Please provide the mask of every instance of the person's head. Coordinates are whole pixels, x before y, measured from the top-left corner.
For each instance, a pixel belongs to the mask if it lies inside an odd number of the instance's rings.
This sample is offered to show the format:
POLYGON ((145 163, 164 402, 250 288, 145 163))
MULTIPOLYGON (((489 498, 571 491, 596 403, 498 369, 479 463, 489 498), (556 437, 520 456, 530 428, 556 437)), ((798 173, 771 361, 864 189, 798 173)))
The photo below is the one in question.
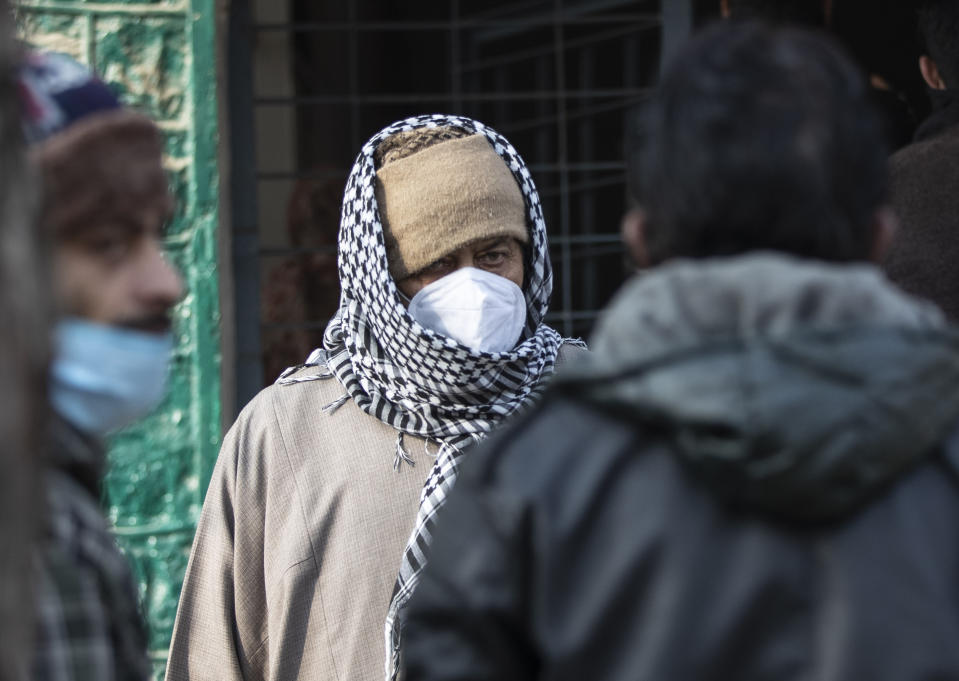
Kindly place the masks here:
POLYGON ((375 134, 363 145, 351 171, 344 193, 338 245, 338 264, 341 294, 337 315, 325 329, 324 347, 339 348, 335 333, 350 333, 351 343, 370 344, 402 361, 403 372, 427 368, 437 360, 437 349, 457 358, 482 356, 482 365, 492 360, 489 353, 528 352, 555 331, 542 324, 552 291, 552 274, 544 219, 536 188, 527 166, 507 139, 479 121, 456 115, 431 114, 400 119, 375 134))
POLYGON ((41 228, 53 246, 54 292, 61 317, 79 318, 95 323, 158 333, 170 330, 170 309, 183 294, 179 274, 164 255, 162 239, 173 205, 162 163, 162 138, 156 125, 144 116, 123 108, 108 88, 83 67, 65 55, 30 53, 22 70, 21 81, 30 154, 42 181, 41 228))
POLYGON ((918 16, 918 27, 923 53, 920 59, 920 70, 924 79, 929 87, 936 90, 959 87, 959 0, 924 0, 919 7, 918 16))
POLYGON ((865 79, 826 37, 796 29, 774 29, 758 23, 723 23, 694 38, 668 69, 656 94, 637 118, 638 128, 627 152, 631 191, 640 208, 624 218, 624 236, 641 264, 656 264, 671 258, 733 255, 756 250, 775 250, 798 256, 833 261, 878 259, 893 226, 892 213, 884 207, 886 189, 885 152, 880 121, 870 102, 865 79))
POLYGON ((163 143, 159 128, 146 117, 123 108, 111 91, 85 68, 65 55, 29 53, 21 66, 19 83, 30 159, 41 182, 39 230, 51 247, 53 272, 52 288, 59 318, 55 330, 55 356, 51 368, 50 399, 55 410, 78 429, 99 436, 126 425, 147 413, 164 396, 172 339, 170 310, 183 293, 180 276, 163 253, 163 235, 174 206, 162 162, 163 143))
POLYGON ((521 288, 524 274, 524 246, 529 240, 523 196, 510 170, 483 135, 446 126, 397 133, 385 139, 377 148, 376 159, 378 165, 376 194, 386 240, 390 272, 402 293, 410 299, 428 285, 466 266, 500 275, 521 288))

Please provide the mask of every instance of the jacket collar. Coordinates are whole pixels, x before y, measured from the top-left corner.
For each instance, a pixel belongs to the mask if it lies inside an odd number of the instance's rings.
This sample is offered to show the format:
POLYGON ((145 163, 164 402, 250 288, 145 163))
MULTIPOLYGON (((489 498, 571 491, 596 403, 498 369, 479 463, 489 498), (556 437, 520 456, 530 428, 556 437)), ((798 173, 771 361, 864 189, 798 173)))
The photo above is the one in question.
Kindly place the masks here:
POLYGON ((947 130, 959 124, 959 91, 950 89, 951 90, 933 90, 929 92, 933 107, 933 111, 918 128, 914 136, 914 141, 918 142, 930 139, 938 136, 947 130))
POLYGON ((60 416, 54 413, 51 418, 50 430, 51 434, 48 458, 49 465, 68 474, 86 488, 96 497, 100 494, 101 481, 105 466, 105 451, 102 441, 80 430, 60 416))

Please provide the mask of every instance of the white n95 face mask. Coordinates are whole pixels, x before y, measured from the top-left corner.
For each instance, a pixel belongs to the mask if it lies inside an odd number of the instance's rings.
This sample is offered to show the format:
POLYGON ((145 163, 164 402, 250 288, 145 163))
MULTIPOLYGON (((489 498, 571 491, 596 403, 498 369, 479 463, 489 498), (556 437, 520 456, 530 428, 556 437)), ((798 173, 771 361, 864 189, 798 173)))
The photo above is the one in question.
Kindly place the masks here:
POLYGON ((520 337, 526 320, 527 308, 523 293, 519 286, 504 277, 474 267, 466 267, 457 270, 424 287, 409 302, 408 313, 423 326, 452 338, 476 351, 501 352, 513 349, 520 337))

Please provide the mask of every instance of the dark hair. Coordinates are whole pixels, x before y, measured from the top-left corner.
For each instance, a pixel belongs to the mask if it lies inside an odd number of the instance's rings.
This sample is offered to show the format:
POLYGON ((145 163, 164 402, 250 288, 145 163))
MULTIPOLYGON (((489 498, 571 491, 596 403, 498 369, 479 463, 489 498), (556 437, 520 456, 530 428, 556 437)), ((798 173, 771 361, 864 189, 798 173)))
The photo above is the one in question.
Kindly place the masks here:
POLYGON ((926 0, 919 6, 918 19, 918 29, 924 52, 935 61, 941 76, 949 88, 959 88, 959 0, 926 0))
POLYGON ((797 29, 774 29, 758 23, 721 22, 691 41, 667 70, 659 89, 635 120, 639 126, 627 154, 631 192, 647 214, 646 247, 653 264, 672 257, 704 257, 767 249, 826 260, 841 261, 866 259, 872 250, 872 217, 886 195, 886 154, 878 115, 869 100, 866 80, 826 37, 797 29))
POLYGON ((819 27, 823 27, 826 21, 824 4, 823 0, 727 0, 731 19, 759 19, 773 23, 793 23, 819 27))

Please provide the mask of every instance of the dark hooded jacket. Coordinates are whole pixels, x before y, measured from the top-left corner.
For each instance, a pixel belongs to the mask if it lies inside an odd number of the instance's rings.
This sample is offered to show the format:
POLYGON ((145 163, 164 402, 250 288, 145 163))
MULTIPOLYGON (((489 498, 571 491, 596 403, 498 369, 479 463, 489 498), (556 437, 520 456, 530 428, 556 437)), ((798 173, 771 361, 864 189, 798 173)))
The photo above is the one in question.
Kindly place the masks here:
POLYGON ((918 128, 914 143, 898 151, 890 160, 890 186, 892 203, 899 217, 900 225, 886 259, 884 266, 890 278, 908 292, 928 299, 938 304, 952 321, 959 321, 959 193, 959 90, 933 91, 934 113, 918 128))
POLYGON ((483 679, 658 680, 911 680, 959 678, 959 438, 959 334, 944 327, 938 311, 899 292, 872 267, 817 264, 767 253, 735 258, 667 265, 628 284, 597 325, 592 356, 565 374, 537 410, 495 438, 466 466, 436 532, 431 559, 411 607, 407 628, 406 681, 483 679))

